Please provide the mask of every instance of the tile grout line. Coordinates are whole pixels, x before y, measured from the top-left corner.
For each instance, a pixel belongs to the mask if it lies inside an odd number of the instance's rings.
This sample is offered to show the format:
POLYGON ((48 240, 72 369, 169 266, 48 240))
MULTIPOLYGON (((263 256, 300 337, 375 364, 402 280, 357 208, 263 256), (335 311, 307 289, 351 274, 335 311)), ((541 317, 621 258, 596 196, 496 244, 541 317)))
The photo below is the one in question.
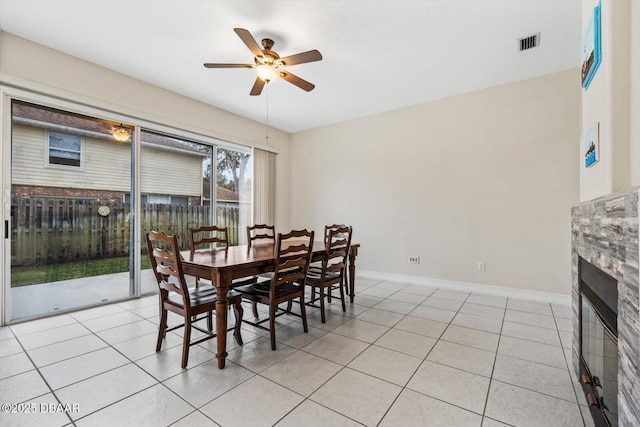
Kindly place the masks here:
MULTIPOLYGON (((422 361, 418 366, 413 373, 409 378, 405 384, 386 410, 376 425, 379 426, 388 414, 391 409, 395 404, 400 396, 407 388, 407 386, 411 381, 423 364, 426 359, 433 350, 437 344, 440 338, 439 337, 434 344, 424 357, 422 361)), ((433 295, 439 288, 437 288, 427 296, 423 301, 433 295)), ((445 328, 440 335, 440 337, 444 334, 445 328)), ((405 317, 410 314, 406 314, 405 317)))
MULTIPOLYGON (((504 311, 500 329, 500 333, 498 335, 498 342, 496 346, 496 350, 490 378, 483 409, 482 420, 481 425, 484 424, 484 420, 487 415, 486 414, 492 384, 494 380, 495 367, 502 337, 502 333, 504 326, 504 322, 506 317, 506 313, 508 305, 509 299, 507 298, 504 311)), ((503 422, 501 419, 497 421, 503 422)))
MULTIPOLYGON (((429 356, 444 334, 450 325, 453 318, 452 319, 443 330, 432 347, 427 353, 421 362, 409 378, 396 397, 387 409, 380 420, 377 424, 378 425, 383 421, 402 393, 406 390, 408 385, 415 376, 429 356)), ((461 407, 450 402, 446 402, 440 399, 431 396, 425 395, 428 397, 462 409, 466 411, 470 410, 461 407)), ((426 297, 425 300, 431 296, 441 288, 435 288, 433 292, 426 297)), ((424 395, 423 393, 410 389, 407 390, 424 395)), ((465 302, 470 295, 470 294, 465 298, 465 302)), ((456 313, 456 316, 459 311, 459 309, 456 313)), ((405 317, 410 315, 406 314, 405 317)), ((431 363, 436 363, 432 362, 428 361, 431 363)), ((469 411, 473 413, 473 411, 469 411)))
MULTIPOLYGON (((569 366, 569 362, 567 360, 567 355, 564 347, 561 344, 561 348, 563 353, 565 364, 567 368, 569 375, 574 396, 575 396, 579 414, 583 424, 585 427, 587 424, 581 406, 580 402, 580 398, 577 393, 576 388, 574 384, 574 380, 573 376, 574 374, 573 370, 573 366, 569 366)), ((558 337, 562 343, 560 336, 560 331, 557 327, 556 317, 554 313, 553 317, 555 325, 556 323, 556 328, 558 332, 558 337)), ((574 379, 579 381, 579 378, 574 379)), ((552 308, 552 314, 553 312, 553 306, 552 308)))
MULTIPOLYGON (((133 360, 112 345, 101 337, 95 332, 86 327, 82 321, 76 320, 79 323, 86 328, 91 331, 92 334, 105 343, 108 347, 112 349, 129 361, 129 363, 133 365, 151 377, 155 382, 155 383, 136 392, 123 397, 84 416, 75 421, 78 421, 84 419, 92 415, 116 404, 130 398, 143 392, 159 385, 163 387, 183 401, 195 410, 184 416, 185 417, 196 411, 199 411, 199 409, 194 407, 193 405, 181 396, 176 393, 164 384, 164 383, 142 367, 133 360)), ((67 385, 66 387, 86 380, 120 368, 127 365, 123 365, 116 367, 100 373, 85 379, 72 384, 67 385)), ((126 325, 120 325, 108 329, 113 329, 117 327, 124 326, 126 325)), ((126 311, 130 312, 130 310, 125 308, 121 307, 126 311)), ((139 321, 137 320, 134 321, 127 324, 135 323, 139 321)), ((203 362, 194 366, 198 366, 207 362, 203 362)), ((144 320, 148 320, 145 317, 144 320)), ((92 318, 87 320, 93 320, 92 318)), ((101 317, 106 317, 105 315, 101 317)), ((97 332, 102 332, 101 330, 97 332)), ((205 348, 204 350, 209 350, 205 348)), ((207 415, 203 414, 205 417, 207 415)), ((168 378, 172 378, 172 376, 168 378)))
MULTIPOLYGON (((18 336, 11 330, 15 338, 20 346, 26 357, 27 357, 42 380, 48 388, 50 392, 56 400, 59 405, 62 405, 62 403, 53 389, 38 367, 36 365, 27 351, 24 347, 18 336)), ((70 413, 65 411, 65 414, 69 420, 71 425, 75 426, 75 421, 71 418, 70 413)), ((44 396, 46 395, 41 395, 29 399, 33 399, 44 396)))
MULTIPOLYGON (((376 306, 360 306, 365 308, 363 311, 354 315, 349 315, 349 319, 336 326, 333 326, 330 330, 321 329, 324 333, 320 336, 307 343, 301 348, 293 347, 281 342, 280 344, 290 347, 295 351, 293 353, 280 360, 275 362, 267 367, 262 369, 258 372, 251 371, 250 369, 245 368, 240 365, 243 369, 246 369, 253 374, 252 376, 206 403, 200 406, 201 408, 222 396, 253 378, 258 376, 268 381, 296 394, 301 395, 291 389, 263 376, 262 373, 271 367, 299 351, 319 357, 325 360, 328 360, 333 363, 337 363, 304 350, 302 349, 332 332, 340 336, 356 341, 367 343, 366 347, 343 365, 341 364, 340 369, 335 374, 330 377, 319 386, 307 397, 302 394, 303 399, 300 403, 281 417, 278 422, 285 418, 306 401, 308 400, 325 408, 331 411, 339 414, 351 420, 359 423, 359 422, 331 408, 314 401, 310 398, 315 392, 323 387, 337 375, 341 372, 343 372, 347 369, 352 370, 393 385, 398 386, 398 384, 385 380, 374 375, 369 374, 347 366, 363 354, 366 351, 370 349, 374 346, 382 348, 387 348, 376 345, 379 340, 393 329, 397 329, 399 332, 404 330, 396 328, 397 324, 409 316, 411 312, 407 313, 398 313, 390 310, 386 310, 383 308, 378 308, 378 310, 388 311, 388 312, 402 315, 402 317, 391 326, 383 325, 363 319, 357 319, 361 314, 375 307, 376 306), (372 324, 387 328, 386 331, 372 342, 365 341, 335 332, 334 331, 341 326, 353 320, 356 319, 372 324)), ((112 345, 97 335, 97 333, 90 330, 90 333, 96 336, 109 347, 113 348, 117 353, 121 355, 132 364, 151 376, 155 382, 155 384, 110 404, 95 411, 92 414, 124 400, 134 395, 142 392, 158 384, 160 384, 171 392, 179 397, 195 410, 187 414, 179 420, 177 422, 196 412, 203 414, 206 418, 212 420, 215 424, 215 421, 205 415, 200 409, 196 408, 178 394, 169 388, 164 382, 170 378, 176 377, 184 373, 184 370, 162 381, 156 378, 139 365, 133 360, 117 349, 112 345)), ((414 378, 417 372, 427 359, 439 341, 450 342, 442 337, 451 326, 453 324, 451 323, 457 314, 461 312, 462 307, 467 303, 473 303, 468 300, 471 296, 476 294, 470 292, 465 298, 460 307, 455 313, 452 319, 446 323, 446 326, 435 341, 433 345, 424 357, 422 361, 414 371, 400 391, 393 401, 386 410, 377 424, 380 424, 385 418, 404 390, 406 390, 408 385, 412 378, 414 378)), ((482 414, 481 415, 483 424, 485 418, 490 419, 485 415, 492 382, 494 381, 493 377, 495 370, 499 346, 501 341, 506 315, 507 307, 504 307, 500 331, 497 335, 499 336, 496 350, 494 357, 491 375, 489 378, 489 385, 482 414)), ((30 361, 33 365, 49 389, 57 399, 58 398, 56 394, 51 388, 48 382, 47 383, 39 369, 35 365, 19 340, 13 331, 11 331, 14 336, 18 341, 24 353, 28 356, 30 361)), ((392 296, 402 292, 402 290, 407 288, 410 284, 393 292, 388 296, 380 300, 378 303, 379 304, 385 301, 402 302, 406 303, 406 301, 400 301, 392 299, 392 296)), ((420 303, 415 306, 414 309, 422 306, 422 303, 433 296, 439 290, 444 290, 441 288, 434 288, 429 295, 419 295, 422 299, 420 303)), ((425 395, 431 398, 464 410, 478 414, 475 412, 470 410, 440 399, 425 395)), ((560 332, 557 328, 557 322, 552 309, 552 315, 554 319, 554 323, 556 326, 556 333, 559 337, 560 332)), ((566 359, 566 350, 562 345, 562 341, 560 346, 565 356, 565 367, 569 363, 566 359)), ((453 342, 455 344, 461 345, 480 350, 485 350, 481 348, 453 342)), ((94 375, 88 378, 95 377, 104 373, 109 372, 120 367, 116 367, 107 371, 94 375)), ((71 316, 72 319, 86 328, 83 323, 71 316)), ((206 361, 186 369, 192 369, 207 362, 206 361)), ((477 330, 475 329, 464 326, 456 325, 469 330, 477 330)), ((200 346, 206 351, 213 353, 210 349, 200 346)), ((397 351, 398 353, 405 354, 401 351, 391 349, 387 349, 391 351, 397 351)), ((372 287, 384 282, 384 281, 376 282, 372 287)), ((121 307, 126 311, 131 312, 131 309, 121 307)), ((290 322, 285 325, 281 325, 278 327, 284 327, 292 323, 290 322)), ((477 316, 490 318, 490 317, 481 315, 475 314, 477 316)), ((145 320, 150 321, 146 318, 141 316, 141 320, 145 320)), ((255 339, 259 339, 262 336, 258 335, 255 339)), ((131 323, 127 323, 127 324, 114 327, 125 326, 131 323)), ((534 341, 530 341, 540 344, 546 344, 534 341)), ((524 311, 525 313, 536 314, 540 313, 532 313, 524 311)), ((463 369, 460 370, 464 372, 470 372, 463 369)), ((488 307, 494 307, 490 305, 485 305, 488 307)), ((408 333, 414 333, 409 331, 404 331, 408 333)), ((106 317, 110 315, 100 316, 102 317, 106 317)), ((424 318, 428 321, 432 319, 424 318)), ((576 391, 574 386, 574 396, 576 391)), ((428 337, 428 336, 417 334, 418 335, 428 337)), ((129 340, 133 340, 137 338, 132 338, 129 340)), ((407 354, 409 356, 416 357, 412 355, 407 354)), ((518 359, 522 361, 527 359, 518 359)), ((232 361, 231 361, 233 364, 238 364, 232 361)), ((532 363, 537 363, 530 361, 526 361, 532 363)), ((56 342, 49 345, 57 344, 56 342)), ((65 361, 72 358, 64 359, 65 361)), ((513 310, 517 312, 521 310, 513 310)), ((477 375, 473 371, 472 374, 477 375)), ((534 389, 530 391, 536 392, 534 389)), ((480 305, 486 306, 483 304, 477 304, 480 305)), ((431 307, 437 309, 438 307, 431 307)), ((414 317, 421 318, 416 316, 411 316, 414 317)), ((482 331, 485 332, 490 333, 492 332, 482 331)), ((456 299, 451 301, 457 301, 456 299)), ((472 312, 467 314, 473 314, 472 312)), ((444 321, 439 323, 445 323, 444 321)), ((437 362, 431 362, 438 364, 437 362)), ((446 364, 441 366, 447 366, 446 364)), ((415 392, 421 394, 423 393, 417 392, 415 392)), ((85 417, 90 415, 89 413, 85 417)), ((74 423, 73 420, 70 422, 74 423)), ((114 328, 109 328, 108 330, 114 328)), ((41 331, 36 331, 36 333, 41 331)), ((579 411, 580 407, 578 407, 579 411)))

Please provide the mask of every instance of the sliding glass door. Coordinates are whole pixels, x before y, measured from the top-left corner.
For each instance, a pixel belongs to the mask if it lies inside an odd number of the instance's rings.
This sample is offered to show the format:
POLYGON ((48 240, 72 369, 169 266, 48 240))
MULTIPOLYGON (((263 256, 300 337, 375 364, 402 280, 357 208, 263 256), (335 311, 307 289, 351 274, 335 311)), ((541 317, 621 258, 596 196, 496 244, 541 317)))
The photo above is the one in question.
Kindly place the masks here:
POLYGON ((126 198, 131 192, 131 129, 114 122, 13 100, 11 104, 11 268, 10 279, 11 321, 35 317, 125 298, 132 295, 131 276, 131 210, 126 198))
POLYGON ((182 250, 189 250, 189 229, 212 224, 212 216, 210 208, 211 192, 209 181, 205 179, 207 168, 211 163, 214 147, 175 136, 163 134, 143 129, 140 134, 141 141, 140 184, 141 188, 139 214, 141 237, 141 282, 143 294, 157 291, 157 285, 150 266, 146 245, 146 234, 150 231, 163 231, 171 235, 177 235, 179 244, 182 250))
POLYGON ((251 151, 211 138, 189 138, 172 134, 164 126, 158 125, 165 132, 107 120, 96 115, 92 116, 13 99, 10 104, 11 125, 10 160, 2 158, 2 166, 10 169, 10 189, 5 186, 5 193, 10 194, 10 216, 8 235, 10 242, 10 266, 8 274, 10 322, 19 321, 97 305, 157 292, 157 285, 150 269, 145 236, 151 230, 160 230, 177 235, 182 249, 188 249, 188 229, 211 224, 228 227, 231 246, 246 242, 246 226, 251 223, 252 160, 251 151))
POLYGON ((240 151, 202 143, 180 137, 143 129, 140 135, 141 141, 141 189, 139 215, 141 230, 141 281, 143 294, 156 291, 156 283, 151 271, 145 244, 146 234, 151 230, 177 235, 182 250, 189 250, 189 229, 207 225, 216 225, 228 228, 230 245, 242 244, 246 239, 246 226, 251 220, 251 156, 249 151, 240 151))

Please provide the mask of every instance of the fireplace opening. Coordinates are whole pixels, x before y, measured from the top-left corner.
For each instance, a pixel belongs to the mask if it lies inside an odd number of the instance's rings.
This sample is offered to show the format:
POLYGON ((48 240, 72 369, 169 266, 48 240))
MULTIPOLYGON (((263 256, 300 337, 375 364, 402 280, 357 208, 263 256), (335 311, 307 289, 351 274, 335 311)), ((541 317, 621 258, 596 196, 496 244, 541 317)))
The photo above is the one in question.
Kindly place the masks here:
POLYGON ((617 280, 582 258, 579 258, 579 289, 580 295, 579 316, 580 328, 579 333, 580 355, 580 378, 595 426, 618 426, 617 382, 618 360, 617 299, 617 280))

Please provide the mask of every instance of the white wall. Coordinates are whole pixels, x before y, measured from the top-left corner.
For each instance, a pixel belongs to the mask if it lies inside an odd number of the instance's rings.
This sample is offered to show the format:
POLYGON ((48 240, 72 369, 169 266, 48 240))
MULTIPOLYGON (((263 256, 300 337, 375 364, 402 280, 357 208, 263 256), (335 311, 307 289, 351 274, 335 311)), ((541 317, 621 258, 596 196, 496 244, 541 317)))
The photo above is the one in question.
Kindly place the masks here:
MULTIPOLYGON (((355 225, 354 239, 363 245, 357 267, 362 269, 569 294, 569 208, 578 202, 579 70, 570 71, 494 88, 293 135, 270 131, 270 143, 278 148, 276 226, 280 231, 294 227, 310 227, 320 232, 325 223, 344 222, 355 225), (420 265, 408 265, 407 255, 421 255, 420 265), (487 262, 487 272, 477 272, 477 261, 487 262), (342 168, 326 176, 333 161, 342 168)), ((95 106, 240 143, 263 143, 265 126, 2 32, 0 39, 0 81, 95 106)))
POLYGON ((292 135, 291 174, 291 221, 293 227, 311 227, 318 231, 326 224, 343 222, 354 226, 354 240, 362 245, 358 261, 358 269, 565 294, 570 294, 570 208, 579 202, 579 136, 580 100, 579 69, 567 71, 299 133, 292 135), (422 257, 419 265, 407 264, 409 254, 422 257), (478 261, 486 262, 486 272, 478 272, 478 261))
POLYGON ((630 116, 630 155, 631 163, 630 167, 631 187, 640 186, 640 2, 632 2, 630 15, 631 23, 631 28, 630 32, 631 38, 630 55, 631 59, 630 68, 630 76, 631 80, 630 97, 631 107, 630 116))
MULTIPOLYGON (((633 1, 601 0, 601 31, 602 61, 589 87, 582 91, 581 99, 582 109, 581 139, 593 123, 598 122, 600 127, 600 160, 590 168, 581 167, 581 200, 585 201, 640 185, 640 105, 640 66, 638 58, 640 54, 640 4, 633 1)), ((582 27, 584 32, 598 0, 582 0, 582 27)))
MULTIPOLYGON (((138 80, 34 43, 5 32, 0 32, 0 83, 11 85, 107 110, 245 145, 263 145, 265 137, 264 125, 138 80)), ((289 228, 289 168, 290 134, 270 129, 269 136, 270 145, 280 151, 277 157, 276 196, 276 228, 282 230, 289 228)), ((2 143, 9 143, 3 139, 2 143)))

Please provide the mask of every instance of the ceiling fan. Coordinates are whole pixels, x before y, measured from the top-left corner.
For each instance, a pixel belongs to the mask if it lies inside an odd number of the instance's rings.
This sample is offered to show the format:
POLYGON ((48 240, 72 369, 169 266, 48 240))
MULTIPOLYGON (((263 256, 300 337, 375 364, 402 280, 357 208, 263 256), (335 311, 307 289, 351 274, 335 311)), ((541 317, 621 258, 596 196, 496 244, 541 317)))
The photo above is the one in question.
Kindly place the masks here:
POLYGON ((308 92, 314 89, 315 85, 287 71, 284 67, 300 64, 322 60, 322 54, 317 50, 312 50, 296 54, 281 58, 278 53, 272 50, 274 44, 273 40, 266 38, 262 40, 262 50, 248 30, 240 28, 234 28, 235 32, 254 55, 254 64, 235 64, 205 63, 203 67, 210 68, 255 68, 258 75, 249 95, 255 96, 260 95, 265 84, 280 78, 289 82, 308 92))

